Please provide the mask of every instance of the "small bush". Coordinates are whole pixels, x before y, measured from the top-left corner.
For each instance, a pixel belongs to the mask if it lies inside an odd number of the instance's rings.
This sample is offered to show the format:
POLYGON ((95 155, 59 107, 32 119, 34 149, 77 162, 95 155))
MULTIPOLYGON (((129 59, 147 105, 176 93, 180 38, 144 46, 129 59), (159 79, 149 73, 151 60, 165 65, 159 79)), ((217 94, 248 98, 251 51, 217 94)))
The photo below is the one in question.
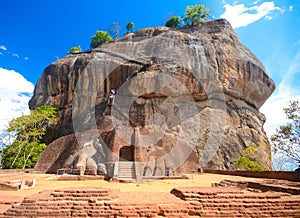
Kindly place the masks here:
POLYGON ((237 168, 251 171, 266 171, 267 169, 263 166, 253 161, 252 161, 248 158, 244 156, 243 156, 238 159, 238 160, 235 164, 235 165, 237 168))
POLYGON ((81 52, 81 47, 79 46, 75 47, 77 46, 72 47, 69 51, 68 54, 78 53, 81 52))
POLYGON ((181 24, 180 17, 176 16, 172 16, 166 23, 165 26, 171 28, 176 28, 180 27, 180 22, 181 24))
POLYGON ((104 31, 96 31, 96 34, 92 36, 92 39, 90 44, 90 48, 95 48, 106 42, 108 42, 112 40, 111 36, 106 32, 104 31))

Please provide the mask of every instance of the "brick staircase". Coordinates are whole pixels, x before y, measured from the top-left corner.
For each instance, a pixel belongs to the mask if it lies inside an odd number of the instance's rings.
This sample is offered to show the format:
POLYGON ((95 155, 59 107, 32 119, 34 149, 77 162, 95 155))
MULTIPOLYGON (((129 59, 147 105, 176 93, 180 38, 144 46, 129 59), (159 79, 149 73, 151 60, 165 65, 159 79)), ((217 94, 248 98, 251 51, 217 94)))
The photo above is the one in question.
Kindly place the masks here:
POLYGON ((188 187, 184 188, 177 188, 172 190, 171 193, 183 200, 190 203, 189 209, 189 216, 212 217, 285 217, 300 217, 300 199, 299 195, 293 195, 271 192, 252 192, 240 189, 236 187, 230 187, 226 188, 220 187, 205 188, 188 187))
POLYGON ((134 180, 136 179, 135 168, 134 162, 130 161, 120 161, 118 165, 118 179, 123 180, 134 180))
POLYGON ((232 218, 239 217, 300 217, 300 195, 296 193, 292 194, 284 192, 264 191, 257 189, 246 187, 247 182, 233 181, 222 181, 217 187, 206 188, 200 187, 186 187, 174 188, 171 193, 155 192, 123 192, 113 189, 87 187, 67 189, 51 191, 44 191, 38 194, 26 198, 18 204, 15 198, 8 202, 8 200, 1 202, 6 206, 0 214, 0 218, 9 217, 149 217, 167 217, 171 218, 176 217, 180 218, 189 217, 228 217, 232 218))
POLYGON ((20 205, 13 206, 3 214, 0 217, 77 217, 88 216, 97 217, 105 215, 105 211, 109 210, 109 206, 104 204, 104 202, 108 202, 116 198, 115 193, 114 195, 115 190, 106 189, 100 188, 78 188, 76 189, 61 190, 51 191, 45 191, 33 196, 26 198, 22 201, 20 205))
POLYGON ((18 217, 108 217, 145 217, 179 217, 188 217, 187 212, 188 203, 181 200, 167 193, 145 193, 141 194, 133 193, 121 193, 117 190, 114 190, 102 188, 89 188, 84 188, 68 189, 52 191, 45 191, 33 196, 26 198, 19 204, 13 206, 5 212, 0 215, 1 218, 18 217))

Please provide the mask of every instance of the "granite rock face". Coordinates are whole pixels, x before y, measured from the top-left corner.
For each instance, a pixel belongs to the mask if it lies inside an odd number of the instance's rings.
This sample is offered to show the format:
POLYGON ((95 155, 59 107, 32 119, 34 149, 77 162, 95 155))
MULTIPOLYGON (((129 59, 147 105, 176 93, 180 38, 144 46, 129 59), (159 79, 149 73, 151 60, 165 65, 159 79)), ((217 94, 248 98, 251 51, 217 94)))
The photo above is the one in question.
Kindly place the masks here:
POLYGON ((136 161, 136 175, 147 176, 158 176, 195 169, 199 166, 217 169, 235 169, 234 163, 241 155, 241 151, 253 143, 258 144, 264 157, 261 161, 271 169, 269 143, 263 128, 265 116, 258 110, 275 89, 275 85, 258 59, 243 45, 239 42, 237 35, 226 20, 214 20, 195 28, 185 28, 174 30, 164 27, 148 28, 140 30, 114 42, 108 43, 90 51, 66 56, 46 68, 35 88, 34 94, 29 104, 31 109, 44 104, 56 106, 58 110, 59 120, 56 130, 47 136, 48 146, 36 166, 38 170, 54 171, 59 168, 72 165, 76 167, 84 158, 85 167, 97 170, 97 166, 107 166, 108 173, 113 163, 120 160, 136 161), (109 96, 112 89, 116 91, 113 101, 109 96))

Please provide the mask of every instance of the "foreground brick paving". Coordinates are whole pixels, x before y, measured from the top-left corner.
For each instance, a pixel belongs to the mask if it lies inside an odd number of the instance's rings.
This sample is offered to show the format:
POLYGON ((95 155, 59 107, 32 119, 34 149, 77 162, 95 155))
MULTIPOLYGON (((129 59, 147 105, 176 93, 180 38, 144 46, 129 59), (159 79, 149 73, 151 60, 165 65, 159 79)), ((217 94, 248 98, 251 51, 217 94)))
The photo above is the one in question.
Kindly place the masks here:
POLYGON ((94 188, 79 188, 49 191, 45 191, 33 196, 26 198, 18 205, 14 205, 0 216, 1 217, 173 217, 275 217, 300 217, 300 196, 276 192, 252 192, 234 187, 216 187, 210 188, 192 187, 174 188, 171 193, 123 192, 114 189, 94 188))
POLYGON ((170 217, 188 217, 188 203, 183 201, 168 193, 121 193, 117 190, 97 188, 85 188, 80 189, 76 189, 60 190, 43 192, 37 195, 24 199, 20 205, 17 205, 6 211, 1 217, 155 217, 159 216, 170 217))
POLYGON ((215 187, 213 188, 202 188, 186 187, 184 188, 178 188, 171 191, 173 194, 181 199, 190 203, 189 209, 189 215, 193 216, 208 217, 300 217, 300 195, 293 195, 278 193, 267 192, 263 193, 251 192, 232 187, 226 188, 215 187))

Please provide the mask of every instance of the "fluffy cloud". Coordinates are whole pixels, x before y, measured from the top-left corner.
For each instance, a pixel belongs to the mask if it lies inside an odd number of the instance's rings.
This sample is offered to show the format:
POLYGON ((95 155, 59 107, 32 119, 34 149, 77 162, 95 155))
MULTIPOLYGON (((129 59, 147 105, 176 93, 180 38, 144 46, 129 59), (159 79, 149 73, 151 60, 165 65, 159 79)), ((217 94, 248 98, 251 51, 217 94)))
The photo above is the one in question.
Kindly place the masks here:
POLYGON ((9 70, 0 68, 0 124, 0 130, 6 127, 8 123, 11 119, 19 116, 23 113, 25 114, 29 112, 28 103, 32 95, 34 89, 34 85, 23 77, 21 74, 13 70, 9 70))
POLYGON ((2 50, 6 51, 7 49, 4 45, 0 45, 0 50, 2 50))
MULTIPOLYGON (((235 4, 231 5, 229 4, 225 4, 224 7, 225 11, 220 17, 228 20, 234 28, 238 28, 241 27, 246 26, 259 20, 263 18, 272 19, 272 14, 276 11, 285 12, 279 7, 275 6, 274 2, 264 2, 259 5, 255 5, 251 7, 247 7, 243 4, 235 4)), ((258 1, 254 2, 258 4, 258 1)))

